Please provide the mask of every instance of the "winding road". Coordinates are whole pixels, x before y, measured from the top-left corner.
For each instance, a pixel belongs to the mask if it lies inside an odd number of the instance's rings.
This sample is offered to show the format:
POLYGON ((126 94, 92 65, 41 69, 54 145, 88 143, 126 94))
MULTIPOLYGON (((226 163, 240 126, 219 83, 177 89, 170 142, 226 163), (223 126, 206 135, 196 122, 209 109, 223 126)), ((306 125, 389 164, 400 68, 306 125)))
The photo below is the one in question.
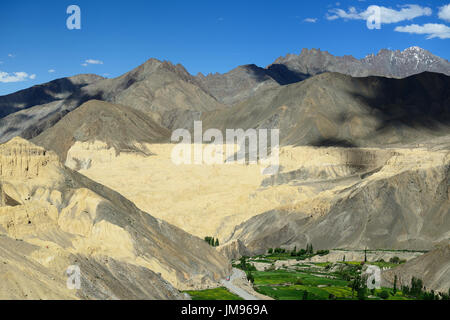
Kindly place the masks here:
POLYGON ((235 268, 232 269, 232 274, 229 281, 225 280, 221 280, 222 285, 228 289, 231 292, 239 296, 245 300, 262 300, 258 298, 257 298, 238 286, 236 286, 232 281, 242 279, 243 281, 247 281, 246 275, 245 272, 239 269, 235 268))

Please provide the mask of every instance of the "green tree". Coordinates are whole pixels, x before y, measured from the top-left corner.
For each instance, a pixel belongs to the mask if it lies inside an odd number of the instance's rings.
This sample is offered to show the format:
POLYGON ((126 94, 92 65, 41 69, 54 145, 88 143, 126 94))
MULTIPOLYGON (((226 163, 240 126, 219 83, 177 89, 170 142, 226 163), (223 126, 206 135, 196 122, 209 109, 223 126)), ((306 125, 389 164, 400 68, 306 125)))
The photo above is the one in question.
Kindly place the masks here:
POLYGON ((389 298, 389 293, 385 290, 384 290, 379 293, 379 297, 385 300, 389 298))
POLYGON ((393 291, 394 295, 396 294, 397 290, 397 275, 394 276, 393 291))
POLYGON ((308 298, 308 291, 303 291, 303 300, 307 300, 308 298))
POLYGON ((293 250, 291 252, 291 256, 296 256, 297 252, 296 247, 296 245, 293 250))
POLYGON ((411 282, 411 286, 410 293, 415 296, 417 297, 421 295, 423 288, 423 282, 422 280, 418 278, 412 277, 411 282))
POLYGON ((357 275, 351 283, 352 293, 352 299, 354 296, 354 292, 359 290, 359 289, 361 285, 361 279, 360 275, 357 275))
POLYGON ((240 267, 242 270, 246 270, 246 265, 247 265, 246 261, 246 257, 244 256, 243 255, 240 259, 240 267))
POLYGON ((398 264, 400 263, 400 258, 397 256, 392 257, 389 261, 389 262, 393 263, 398 264))
POLYGON ((273 253, 273 249, 271 248, 268 249, 268 254, 272 254, 273 253))
POLYGON ((254 281, 254 277, 252 273, 250 272, 248 272, 247 275, 247 280, 251 282, 253 285, 254 281))
POLYGON ((219 240, 218 237, 215 241, 214 247, 215 245, 215 247, 219 246, 219 240))
POLYGON ((359 288, 357 292, 357 296, 359 300, 365 300, 367 294, 366 290, 367 292, 366 288, 359 288))

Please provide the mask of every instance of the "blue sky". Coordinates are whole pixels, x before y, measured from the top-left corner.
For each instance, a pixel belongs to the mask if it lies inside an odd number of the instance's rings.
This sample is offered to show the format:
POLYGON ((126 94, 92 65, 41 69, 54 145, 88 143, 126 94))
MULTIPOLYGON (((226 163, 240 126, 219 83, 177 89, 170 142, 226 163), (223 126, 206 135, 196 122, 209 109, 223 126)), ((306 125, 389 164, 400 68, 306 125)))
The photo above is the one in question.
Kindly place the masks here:
POLYGON ((332 1, 282 1, 225 0, 143 1, 62 0, 20 1, 1 0, 0 5, 0 96, 54 79, 82 73, 94 73, 110 77, 114 77, 130 70, 152 57, 183 64, 190 73, 226 72, 239 65, 252 63, 265 67, 279 57, 288 53, 299 53, 302 48, 320 48, 336 55, 349 54, 359 58, 386 48, 402 50, 411 46, 420 46, 446 59, 450 59, 450 1, 395 1, 348 0, 332 1), (370 4, 383 7, 381 30, 369 30, 366 25, 365 13, 370 4), (81 8, 81 30, 70 30, 66 27, 67 7, 74 4, 81 8))

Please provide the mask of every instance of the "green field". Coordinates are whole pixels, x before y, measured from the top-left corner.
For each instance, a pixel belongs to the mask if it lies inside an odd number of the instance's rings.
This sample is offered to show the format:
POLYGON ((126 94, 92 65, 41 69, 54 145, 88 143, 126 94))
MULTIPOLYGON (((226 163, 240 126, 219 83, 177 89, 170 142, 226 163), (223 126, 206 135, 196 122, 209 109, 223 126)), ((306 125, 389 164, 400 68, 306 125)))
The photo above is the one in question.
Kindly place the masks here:
POLYGON ((349 282, 344 280, 313 275, 309 273, 281 270, 273 271, 253 272, 255 280, 254 285, 256 290, 262 294, 267 295, 275 299, 284 300, 301 300, 305 298, 305 291, 307 291, 307 300, 324 300, 328 299, 331 293, 338 298, 351 298, 351 288, 348 286, 349 282))
POLYGON ((191 296, 192 300, 243 300, 243 299, 236 295, 230 292, 225 288, 223 287, 219 287, 219 288, 191 291, 183 291, 191 296))
MULTIPOLYGON (((315 275, 297 271, 278 270, 276 271, 268 271, 252 272, 255 279, 254 286, 255 290, 260 293, 271 297, 278 300, 302 300, 306 297, 307 300, 327 300, 331 298, 330 293, 334 299, 357 299, 356 291, 352 296, 352 290, 349 285, 351 281, 315 275), (305 290, 307 293, 305 297, 305 290)), ((374 297, 368 299, 378 300, 382 299, 377 296, 382 290, 386 290, 390 293, 387 300, 409 300, 400 291, 394 296, 391 289, 379 289, 374 291, 374 297)))
MULTIPOLYGON (((254 290, 262 294, 278 300, 355 300, 359 299, 370 300, 413 300, 430 298, 425 291, 413 291, 407 287, 397 288, 396 293, 390 288, 384 288, 369 290, 364 282, 368 279, 363 277, 362 272, 366 265, 375 265, 381 268, 393 268, 399 264, 383 261, 375 262, 347 261, 329 262, 308 262, 303 260, 307 257, 311 257, 315 255, 327 255, 327 253, 319 252, 302 255, 292 255, 288 252, 278 252, 251 257, 243 257, 238 260, 233 261, 233 266, 246 271, 248 280, 253 282, 254 290), (253 262, 266 263, 265 271, 258 271, 253 262), (276 264, 277 261, 289 260, 295 260, 290 263, 280 262, 276 264), (402 293, 403 288, 408 295, 402 293)), ((186 291, 195 300, 242 300, 237 296, 231 293, 224 288, 218 288, 209 290, 195 291, 186 291)), ((436 298, 433 293, 431 298, 436 298)))
POLYGON ((285 284, 289 283, 294 284, 300 280, 301 284, 314 286, 321 285, 327 285, 344 286, 348 285, 348 281, 337 279, 316 276, 309 273, 299 272, 284 270, 278 270, 274 271, 256 271, 252 273, 255 279, 254 285, 281 284, 285 284))

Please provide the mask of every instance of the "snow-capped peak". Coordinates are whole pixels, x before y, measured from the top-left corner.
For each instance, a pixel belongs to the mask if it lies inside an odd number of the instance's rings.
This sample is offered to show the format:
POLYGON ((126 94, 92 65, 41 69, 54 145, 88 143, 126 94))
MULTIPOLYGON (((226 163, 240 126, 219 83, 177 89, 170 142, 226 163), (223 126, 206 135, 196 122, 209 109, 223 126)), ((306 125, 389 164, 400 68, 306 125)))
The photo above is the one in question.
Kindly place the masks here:
POLYGON ((425 50, 417 46, 414 46, 407 48, 403 51, 406 52, 421 52, 425 51, 425 50))

